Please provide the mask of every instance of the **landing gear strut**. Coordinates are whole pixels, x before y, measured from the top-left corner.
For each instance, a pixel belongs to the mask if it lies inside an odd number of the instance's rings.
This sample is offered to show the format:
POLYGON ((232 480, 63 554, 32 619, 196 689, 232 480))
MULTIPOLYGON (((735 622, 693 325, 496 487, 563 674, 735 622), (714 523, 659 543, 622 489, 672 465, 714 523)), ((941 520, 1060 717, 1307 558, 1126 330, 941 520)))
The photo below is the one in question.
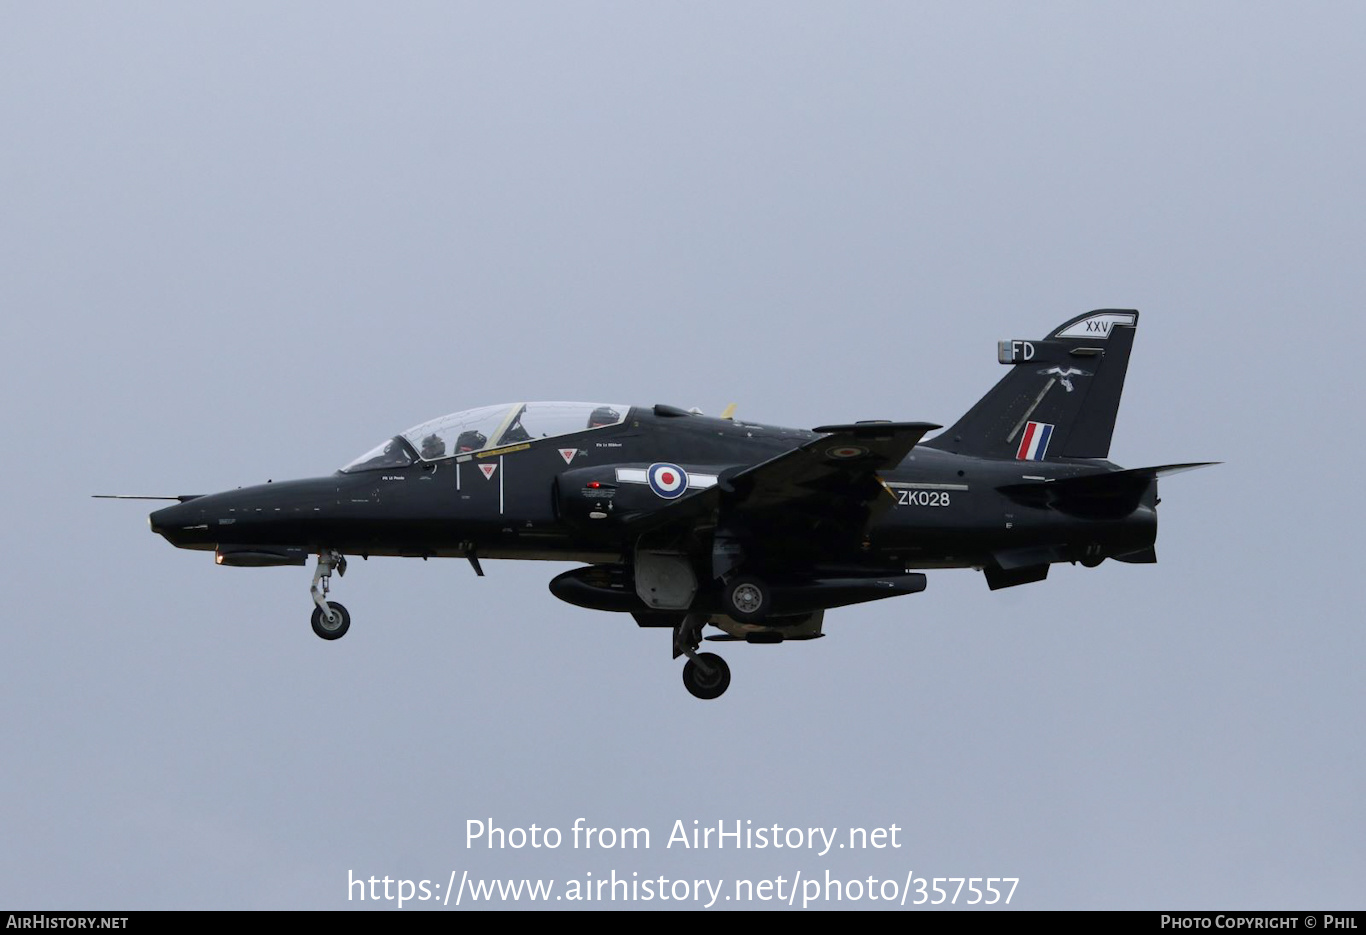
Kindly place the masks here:
POLYGON ((696 653, 700 644, 702 629, 709 619, 705 614, 687 614, 674 630, 673 647, 674 659, 683 654, 688 658, 682 673, 685 686, 690 693, 701 699, 714 699, 723 694, 729 686, 731 677, 728 665, 720 656, 712 653, 696 653))
POLYGON ((329 602, 326 597, 330 587, 330 580, 334 568, 340 576, 344 576, 347 565, 345 557, 335 550, 327 549, 320 551, 310 592, 315 605, 311 620, 313 630, 318 637, 327 640, 336 640, 345 635, 350 625, 349 613, 344 606, 336 602, 329 602))

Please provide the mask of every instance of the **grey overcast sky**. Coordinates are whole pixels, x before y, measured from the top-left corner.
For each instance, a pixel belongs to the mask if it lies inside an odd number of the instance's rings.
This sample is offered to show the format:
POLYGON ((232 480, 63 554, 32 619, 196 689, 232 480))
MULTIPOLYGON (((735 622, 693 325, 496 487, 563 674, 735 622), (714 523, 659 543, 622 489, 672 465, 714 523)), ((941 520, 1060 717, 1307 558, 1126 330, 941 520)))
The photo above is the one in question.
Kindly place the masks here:
POLYGON ((0 3, 0 385, 6 401, 0 701, 0 906, 29 908, 370 908, 348 897, 348 874, 446 882, 452 869, 478 877, 691 879, 1019 877, 1012 906, 1027 908, 1361 908, 1366 873, 1361 599, 1363 272, 1366 6, 1356 3, 0 3), (480 580, 461 562, 357 561, 335 592, 355 617, 347 639, 324 644, 309 630, 308 569, 225 569, 148 534, 145 504, 89 500, 94 492, 178 494, 329 472, 392 433, 448 411, 514 399, 603 399, 739 410, 753 420, 804 427, 871 417, 951 422, 999 377, 994 341, 1034 336, 1095 307, 1138 307, 1143 315, 1111 457, 1125 466, 1222 459, 1222 466, 1164 481, 1157 566, 1056 567, 1047 582, 994 593, 974 571, 935 571, 925 594, 830 613, 821 642, 727 649, 735 680, 724 699, 702 704, 685 693, 665 634, 555 601, 545 586, 561 564, 490 562, 480 580), (673 821, 836 828, 898 825, 901 848, 830 853, 665 847, 673 821), (650 828, 650 850, 466 849, 466 821, 569 829, 577 817, 594 826, 650 828))

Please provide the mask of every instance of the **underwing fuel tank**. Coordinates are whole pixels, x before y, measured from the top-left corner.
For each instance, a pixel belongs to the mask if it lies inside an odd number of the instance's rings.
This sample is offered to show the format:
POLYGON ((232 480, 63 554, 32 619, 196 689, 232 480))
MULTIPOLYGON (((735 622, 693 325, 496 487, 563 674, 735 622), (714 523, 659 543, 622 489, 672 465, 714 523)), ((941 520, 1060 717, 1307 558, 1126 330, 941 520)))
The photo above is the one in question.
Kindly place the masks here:
POLYGON ((827 609, 923 591, 928 581, 923 573, 901 573, 887 576, 830 577, 816 578, 788 584, 775 584, 773 592, 774 613, 827 609))
MULTIPOLYGON (((776 581, 772 583, 773 614, 798 614, 924 591, 927 577, 920 573, 897 573, 883 576, 861 576, 817 577, 793 581, 776 581)), ((554 578, 548 585, 552 594, 563 601, 593 610, 648 613, 654 610, 638 597, 630 567, 614 564, 604 564, 568 571, 554 578)), ((696 612, 722 613, 719 593, 703 592, 698 594, 696 612)))
POLYGON ((637 596, 633 576, 625 565, 601 564, 572 570, 556 576, 549 584, 549 589, 554 596, 568 603, 590 609, 623 612, 645 612, 652 610, 637 596))

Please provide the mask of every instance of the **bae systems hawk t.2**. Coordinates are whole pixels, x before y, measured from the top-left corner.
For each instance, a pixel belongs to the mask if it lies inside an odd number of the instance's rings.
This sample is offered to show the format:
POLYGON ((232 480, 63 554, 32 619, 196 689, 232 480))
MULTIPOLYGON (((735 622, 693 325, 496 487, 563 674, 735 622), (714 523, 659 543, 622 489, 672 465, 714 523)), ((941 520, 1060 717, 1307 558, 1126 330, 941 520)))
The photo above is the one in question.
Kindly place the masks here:
POLYGON ((328 596, 332 573, 345 574, 348 556, 462 557, 482 577, 481 559, 534 559, 585 563, 552 579, 550 593, 580 607, 629 613, 640 626, 667 628, 689 692, 700 698, 718 698, 730 684, 730 669, 719 655, 698 651, 707 625, 721 631, 707 639, 768 643, 819 638, 828 609, 922 591, 927 579, 917 568, 980 568, 991 590, 1041 581, 1055 562, 1155 562, 1157 478, 1200 463, 1124 469, 1106 460, 1138 319, 1134 310, 1096 310, 1069 320, 1043 339, 1000 341, 997 358, 1011 370, 948 431, 927 422, 865 421, 798 429, 747 422, 727 412, 719 419, 669 405, 637 406, 614 403, 520 402, 455 412, 396 435, 329 476, 192 496, 150 514, 151 529, 179 548, 213 551, 219 564, 233 566, 303 565, 314 556, 312 628, 322 639, 336 640, 348 632, 351 614, 328 596))

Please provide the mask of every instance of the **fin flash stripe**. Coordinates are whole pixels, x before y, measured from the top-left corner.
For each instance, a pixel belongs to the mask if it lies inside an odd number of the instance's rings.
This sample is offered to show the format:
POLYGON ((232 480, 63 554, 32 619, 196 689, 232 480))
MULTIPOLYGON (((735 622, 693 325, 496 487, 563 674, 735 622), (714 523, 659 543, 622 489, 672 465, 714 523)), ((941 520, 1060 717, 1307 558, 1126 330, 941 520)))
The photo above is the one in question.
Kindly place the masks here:
POLYGON ((1016 460, 1031 460, 1040 461, 1044 460, 1050 438, 1054 428, 1053 424, 1033 422, 1028 422, 1016 455, 1016 460))

